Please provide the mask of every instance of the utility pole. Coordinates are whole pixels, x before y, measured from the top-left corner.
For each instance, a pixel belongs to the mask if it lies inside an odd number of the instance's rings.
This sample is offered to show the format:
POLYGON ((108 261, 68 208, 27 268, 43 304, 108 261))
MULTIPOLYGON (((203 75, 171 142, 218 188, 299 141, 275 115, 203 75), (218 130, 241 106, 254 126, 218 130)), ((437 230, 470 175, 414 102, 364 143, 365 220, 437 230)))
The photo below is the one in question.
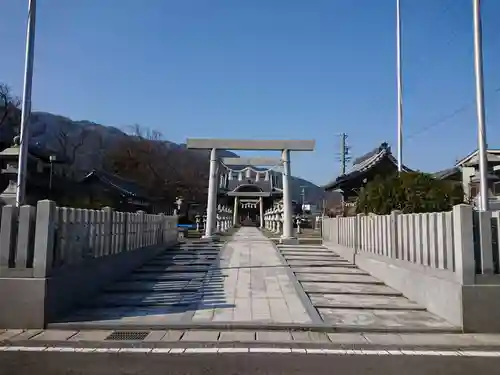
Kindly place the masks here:
POLYGON ((396 43, 397 65, 397 106, 398 110, 397 115, 397 126, 398 160, 398 171, 401 172, 403 163, 403 154, 402 150, 403 146, 403 134, 402 130, 403 124, 403 114, 402 91, 402 77, 401 54, 401 21, 400 0, 396 0, 396 43))
POLYGON ((33 71, 34 53, 35 33, 36 11, 36 0, 29 0, 27 33, 24 78, 24 83, 22 103, 21 114, 20 139, 20 143, 18 161, 18 169, 16 199, 16 206, 19 207, 25 203, 26 180, 27 174, 27 162, 29 142, 29 121, 31 113, 31 105, 32 83, 33 71))
POLYGON ((482 29, 480 9, 480 0, 473 0, 474 41, 474 54, 475 72, 477 117, 478 123, 478 151, 479 161, 480 183, 480 195, 479 210, 484 211, 489 211, 489 205, 487 179, 488 168, 487 153, 487 147, 485 123, 484 93, 483 82, 482 40, 482 29))
POLYGON ((348 161, 350 161, 349 151, 349 147, 347 144, 347 139, 348 137, 346 133, 342 133, 340 134, 341 142, 340 155, 341 171, 341 175, 344 175, 346 172, 346 166, 348 161))

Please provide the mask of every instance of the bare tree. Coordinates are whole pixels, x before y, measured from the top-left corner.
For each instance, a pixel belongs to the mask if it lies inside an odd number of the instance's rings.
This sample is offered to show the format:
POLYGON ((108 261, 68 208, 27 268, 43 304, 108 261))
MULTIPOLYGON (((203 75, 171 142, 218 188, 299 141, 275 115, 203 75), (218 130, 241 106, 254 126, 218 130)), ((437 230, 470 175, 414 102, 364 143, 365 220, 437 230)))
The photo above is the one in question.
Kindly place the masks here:
POLYGON ((6 84, 0 83, 0 109, 2 112, 0 119, 0 127, 4 124, 12 113, 18 111, 21 103, 21 99, 13 95, 10 87, 6 84))
POLYGON ((76 134, 63 129, 60 130, 56 138, 56 141, 58 145, 58 149, 62 154, 66 160, 65 159, 65 164, 64 173, 66 177, 74 176, 74 169, 79 150, 83 147, 87 139, 91 133, 91 130, 83 128, 76 134))

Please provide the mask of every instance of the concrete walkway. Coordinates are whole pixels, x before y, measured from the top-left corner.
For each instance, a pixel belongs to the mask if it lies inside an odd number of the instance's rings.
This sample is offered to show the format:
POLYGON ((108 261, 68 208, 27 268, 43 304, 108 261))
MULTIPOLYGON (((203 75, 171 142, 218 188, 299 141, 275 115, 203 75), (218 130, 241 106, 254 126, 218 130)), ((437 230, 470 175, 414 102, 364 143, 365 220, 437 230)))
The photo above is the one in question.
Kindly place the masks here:
POLYGON ((293 276, 271 242, 256 228, 242 227, 226 245, 197 242, 183 244, 175 248, 167 249, 157 257, 148 262, 127 277, 106 288, 101 294, 61 321, 48 325, 52 327, 111 328, 124 327, 159 326, 173 324, 247 323, 258 324, 305 324, 313 322, 307 309, 310 305, 305 304, 293 276))
MULTIPOLYGON (((294 283, 272 244, 257 228, 249 227, 241 227, 225 247, 220 262, 221 273, 225 278, 223 283, 224 297, 227 303, 234 306, 233 308, 215 306, 211 309, 200 309, 194 314, 193 321, 213 321, 285 323, 310 323, 311 319, 307 313, 304 305, 298 295, 294 283)), ((204 298, 204 302, 210 303, 210 299, 204 298)))

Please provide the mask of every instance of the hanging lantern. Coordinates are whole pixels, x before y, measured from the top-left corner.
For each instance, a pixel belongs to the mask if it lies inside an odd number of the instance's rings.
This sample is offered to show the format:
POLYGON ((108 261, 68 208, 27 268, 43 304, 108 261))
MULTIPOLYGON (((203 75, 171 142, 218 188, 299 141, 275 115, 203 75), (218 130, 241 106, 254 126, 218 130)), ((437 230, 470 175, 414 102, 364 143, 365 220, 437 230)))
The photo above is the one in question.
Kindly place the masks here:
POLYGON ((265 181, 269 181, 269 171, 266 171, 265 176, 265 181))
POLYGON ((256 182, 260 181, 260 174, 257 170, 256 172, 255 180, 256 182))
POLYGON ((238 180, 241 181, 243 180, 243 176, 242 171, 239 171, 238 174, 238 180))
POLYGON ((246 171, 245 175, 246 179, 250 179, 251 177, 251 172, 250 168, 247 168, 246 171))
POLYGON ((229 181, 233 180, 233 172, 231 171, 229 171, 228 176, 228 180, 231 180, 229 181))

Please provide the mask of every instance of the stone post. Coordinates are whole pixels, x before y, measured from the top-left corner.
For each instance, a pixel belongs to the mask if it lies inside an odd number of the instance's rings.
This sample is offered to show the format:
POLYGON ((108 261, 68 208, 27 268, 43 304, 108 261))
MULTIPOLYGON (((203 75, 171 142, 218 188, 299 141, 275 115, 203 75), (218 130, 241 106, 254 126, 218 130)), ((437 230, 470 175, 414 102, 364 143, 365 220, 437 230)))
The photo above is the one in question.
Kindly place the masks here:
POLYGON ((217 203, 217 173, 218 175, 217 166, 217 151, 214 147, 210 153, 209 185, 208 193, 207 212, 207 220, 205 230, 205 234, 203 238, 211 239, 213 236, 213 232, 216 225, 216 219, 217 211, 216 213, 217 203))
POLYGON ((292 204, 290 185, 290 150, 283 150, 282 153, 283 171, 282 175, 283 181, 283 232, 282 239, 293 239, 292 204))
POLYGON ((37 203, 36 218, 36 222, 34 242, 33 274, 35 278, 42 278, 50 275, 52 268, 54 258, 54 254, 57 208, 55 202, 48 200, 42 200, 37 203))
POLYGON ((261 229, 264 228, 264 212, 263 197, 259 197, 259 209, 260 227, 261 229))
POLYGON ((235 196, 234 198, 234 202, 233 219, 233 226, 237 226, 238 224, 238 216, 239 200, 238 196, 235 196))
POLYGON ((391 245, 390 252, 390 257, 394 259, 398 259, 400 255, 399 253, 398 244, 398 236, 400 235, 398 231, 398 217, 402 212, 398 210, 395 210, 391 212, 390 217, 390 242, 391 240, 390 247, 391 245))
MULTIPOLYGON (((103 222, 104 230, 104 255, 106 256, 112 254, 112 238, 113 224, 112 220, 113 216, 113 211, 114 211, 112 207, 104 207, 102 211, 104 212, 104 224, 103 222)), ((141 233, 143 228, 142 221, 141 226, 139 233, 141 233)), ((141 248, 142 246, 142 240, 141 243, 141 248)), ((142 210, 138 212, 143 212, 142 210)), ((143 236, 140 234, 141 238, 143 236)))
POLYGON ((455 261, 455 273, 457 277, 457 281, 464 285, 469 285, 474 284, 475 280, 474 240, 473 239, 473 213, 472 206, 463 204, 453 206, 452 216, 453 214, 453 231, 454 239, 455 261))

